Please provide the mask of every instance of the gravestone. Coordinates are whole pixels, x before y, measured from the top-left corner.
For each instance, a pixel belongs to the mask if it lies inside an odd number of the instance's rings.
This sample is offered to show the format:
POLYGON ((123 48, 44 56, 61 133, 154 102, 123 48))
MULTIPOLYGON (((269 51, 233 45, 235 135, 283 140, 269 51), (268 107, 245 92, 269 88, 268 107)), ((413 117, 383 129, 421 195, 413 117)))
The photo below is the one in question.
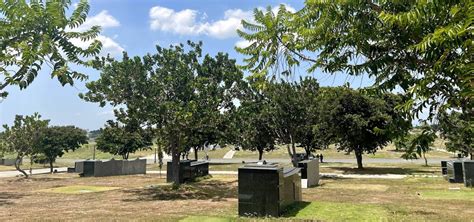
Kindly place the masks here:
POLYGON ((447 162, 449 161, 441 161, 441 170, 443 178, 447 180, 448 179, 447 176, 447 162))
POLYGON ((463 183, 463 172, 462 161, 461 161, 455 160, 457 161, 448 161, 447 164, 447 173, 448 181, 452 183, 463 183))
MULTIPOLYGON (((180 181, 178 182, 182 183, 194 181, 195 178, 204 176, 209 175, 209 164, 207 161, 185 160, 180 160, 179 165, 179 175, 180 181)), ((172 161, 168 161, 167 166, 167 182, 172 183, 170 182, 174 182, 173 177, 172 165, 172 161)))
POLYGON ((301 177, 299 176, 300 168, 291 168, 285 169, 275 164, 250 164, 239 168, 238 173, 238 210, 240 216, 257 216, 262 217, 267 216, 276 217, 280 216, 283 210, 289 205, 302 200, 301 189, 301 177))
POLYGON ((466 187, 474 187, 474 161, 470 160, 472 161, 463 161, 462 165, 463 171, 463 177, 464 183, 466 187))
POLYGON ((301 170, 301 184, 302 188, 308 188, 319 184, 319 177, 320 179, 319 170, 319 160, 317 159, 314 159, 310 160, 306 160, 298 162, 298 166, 301 170))

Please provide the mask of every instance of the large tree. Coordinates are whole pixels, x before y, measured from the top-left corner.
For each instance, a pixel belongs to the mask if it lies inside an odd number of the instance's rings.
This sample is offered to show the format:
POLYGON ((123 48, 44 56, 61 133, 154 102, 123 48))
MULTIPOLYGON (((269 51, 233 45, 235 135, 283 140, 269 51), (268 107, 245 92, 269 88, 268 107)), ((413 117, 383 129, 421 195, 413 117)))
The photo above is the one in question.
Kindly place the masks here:
POLYGON ((245 94, 240 101, 240 105, 234 114, 233 119, 234 130, 236 130, 234 140, 235 138, 234 144, 239 145, 243 150, 258 151, 258 160, 262 160, 264 151, 270 151, 275 149, 275 144, 277 139, 277 135, 275 129, 274 115, 271 102, 265 93, 265 89, 263 89, 256 83, 252 82, 244 88, 245 94))
POLYGON ((80 147, 83 144, 87 144, 88 140, 87 133, 86 131, 81 129, 74 126, 53 126, 41 130, 38 138, 38 142, 35 143, 35 147, 34 151, 38 154, 44 155, 50 165, 50 172, 53 173, 53 164, 57 157, 61 157, 64 153, 69 151, 73 151, 80 147))
POLYGON ((37 113, 30 116, 25 116, 17 115, 12 126, 5 125, 3 126, 5 130, 3 139, 9 152, 14 152, 16 155, 15 168, 20 172, 26 177, 28 178, 28 174, 20 168, 20 166, 24 157, 34 154, 38 142, 42 131, 47 128, 50 120, 41 120, 41 116, 37 113))
POLYGON ((326 133, 332 135, 332 140, 336 145, 338 150, 344 151, 349 153, 354 152, 359 170, 363 168, 362 158, 364 153, 374 153, 385 146, 394 139, 406 134, 411 125, 409 121, 404 119, 404 114, 395 111, 394 106, 402 100, 398 96, 390 94, 382 95, 375 97, 366 95, 358 90, 353 90, 346 87, 335 87, 337 88, 327 89, 321 95, 329 105, 322 105, 325 109, 329 108, 329 112, 323 112, 320 117, 322 121, 330 124, 331 126, 326 133))
POLYGON ((466 117, 460 112, 454 110, 449 113, 443 112, 438 115, 438 127, 442 137, 446 140, 445 144, 448 151, 455 152, 459 152, 465 156, 470 155, 470 159, 473 160, 474 148, 474 125, 473 121, 469 121, 470 118, 472 119, 473 117, 466 117))
POLYGON ((145 129, 141 128, 139 124, 134 123, 130 122, 126 124, 109 120, 106 126, 103 130, 102 128, 102 132, 96 139, 97 149, 101 151, 110 153, 114 155, 120 155, 124 160, 128 159, 130 154, 140 150, 145 150, 150 149, 153 144, 153 133, 149 129, 145 129))
POLYGON ((100 27, 96 26, 84 31, 75 29, 85 22, 90 7, 87 0, 81 0, 69 16, 68 11, 72 4, 70 0, 59 1, 55 0, 39 1, 41 0, 21 1, 6 0, 0 2, 0 97, 7 96, 6 86, 17 85, 22 89, 26 88, 35 78, 43 66, 47 65, 52 69, 51 78, 57 78, 62 85, 68 84, 73 85, 74 80, 83 80, 87 78, 86 74, 71 69, 71 64, 88 65, 85 58, 97 55, 100 51, 102 46, 101 41, 95 40, 84 49, 73 44, 74 41, 86 42, 95 39, 100 31, 100 27))
POLYGON ((295 167, 298 160, 296 153, 296 144, 299 144, 306 150, 307 158, 314 149, 322 147, 316 147, 319 145, 314 133, 313 128, 318 122, 314 113, 316 105, 318 105, 316 100, 319 88, 319 85, 315 79, 309 77, 301 78, 298 82, 278 81, 268 82, 265 86, 263 91, 268 101, 273 122, 272 126, 277 136, 278 142, 287 145, 287 151, 295 167))
POLYGON ((208 117, 224 111, 233 106, 233 92, 242 78, 243 74, 237 67, 234 60, 228 58, 227 54, 219 53, 214 57, 208 55, 202 56, 201 44, 188 42, 188 48, 181 44, 167 48, 157 47, 157 53, 147 55, 142 58, 138 57, 130 58, 125 54, 121 62, 110 58, 97 61, 95 65, 102 71, 99 80, 86 84, 90 92, 80 96, 89 101, 98 102, 103 106, 108 103, 114 106, 126 107, 122 109, 126 113, 131 110, 136 111, 144 124, 156 129, 165 146, 165 150, 172 155, 174 182, 179 185, 179 165, 180 154, 192 145, 191 137, 195 131, 196 115, 205 115, 204 119, 213 119, 208 117), (207 103, 210 107, 205 108, 208 112, 200 112, 200 108, 207 103), (207 100, 205 104, 200 103, 207 100), (217 86, 217 91, 213 89, 217 86))
POLYGON ((383 1, 361 0, 337 1, 307 0, 303 8, 295 13, 291 13, 282 5, 276 14, 269 7, 266 11, 255 8, 254 22, 243 21, 244 31, 238 31, 239 35, 251 43, 248 47, 236 49, 241 53, 248 56, 245 67, 257 75, 265 74, 274 68, 285 73, 290 73, 294 66, 309 62, 309 72, 319 68, 328 73, 346 73, 350 75, 368 75, 373 78, 378 89, 385 90, 402 89, 409 97, 403 107, 407 110, 412 110, 413 115, 417 115, 427 106, 431 117, 435 115, 438 109, 457 108, 466 114, 473 115, 473 106, 474 90, 472 61, 473 55, 473 37, 474 2, 469 0, 441 1, 383 1))

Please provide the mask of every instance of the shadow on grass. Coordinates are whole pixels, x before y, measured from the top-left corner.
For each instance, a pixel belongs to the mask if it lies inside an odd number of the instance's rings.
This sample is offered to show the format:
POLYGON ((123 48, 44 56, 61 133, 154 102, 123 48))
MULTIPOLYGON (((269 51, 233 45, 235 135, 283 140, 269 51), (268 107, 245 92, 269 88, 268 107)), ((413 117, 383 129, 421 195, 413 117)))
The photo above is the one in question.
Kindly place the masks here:
POLYGON ((309 205, 311 204, 311 202, 307 202, 301 201, 303 202, 298 202, 291 205, 286 208, 283 212, 282 216, 285 217, 295 217, 298 213, 299 212, 304 209, 309 205))
POLYGON ((430 167, 422 168, 417 168, 385 167, 366 167, 363 169, 354 168, 348 167, 328 167, 334 170, 341 171, 345 174, 404 174, 402 175, 420 174, 433 173, 437 172, 435 168, 430 167))
POLYGON ((183 184, 177 189, 173 189, 172 184, 161 185, 154 187, 126 190, 122 191, 131 195, 136 198, 130 199, 125 199, 122 201, 131 202, 137 201, 178 200, 199 200, 224 201, 228 198, 237 198, 237 190, 236 181, 224 182, 226 181, 208 180, 193 183, 183 184))
POLYGON ((13 200, 22 198, 22 197, 26 195, 22 194, 21 194, 9 192, 0 192, 0 207, 3 206, 9 205, 13 205, 14 204, 13 200))

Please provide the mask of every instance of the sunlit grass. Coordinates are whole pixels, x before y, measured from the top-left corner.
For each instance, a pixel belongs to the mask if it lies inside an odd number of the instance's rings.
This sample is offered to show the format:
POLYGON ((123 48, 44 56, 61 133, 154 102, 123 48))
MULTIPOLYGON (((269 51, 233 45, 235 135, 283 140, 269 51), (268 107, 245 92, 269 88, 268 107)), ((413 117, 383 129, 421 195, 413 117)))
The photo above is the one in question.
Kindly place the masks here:
POLYGON ((80 194, 97 192, 101 192, 113 190, 120 189, 120 187, 113 187, 95 186, 75 185, 71 185, 73 186, 66 186, 54 188, 40 190, 43 192, 57 193, 68 194, 80 194))

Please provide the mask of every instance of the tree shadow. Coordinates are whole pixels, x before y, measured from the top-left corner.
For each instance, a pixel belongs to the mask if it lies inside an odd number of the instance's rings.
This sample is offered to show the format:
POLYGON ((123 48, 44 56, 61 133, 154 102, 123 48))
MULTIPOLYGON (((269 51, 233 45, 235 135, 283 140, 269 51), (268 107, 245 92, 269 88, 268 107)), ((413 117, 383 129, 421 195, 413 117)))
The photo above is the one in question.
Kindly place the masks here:
POLYGON ((23 197, 27 195, 21 194, 10 192, 0 192, 0 207, 3 206, 9 205, 13 205, 14 204, 13 200, 22 198, 23 197))
POLYGON ((287 207, 282 213, 282 217, 293 217, 297 216, 298 212, 299 212, 307 207, 312 202, 308 202, 302 201, 301 202, 297 202, 287 207))
POLYGON ((124 193, 131 194, 134 198, 124 199, 123 201, 129 202, 142 201, 156 201, 160 200, 164 201, 175 200, 201 200, 222 201, 226 201, 227 198, 237 198, 237 181, 228 181, 206 180, 201 182, 182 184, 175 190, 171 184, 160 185, 153 187, 123 190, 124 193))
POLYGON ((425 168, 414 168, 392 167, 366 167, 363 169, 354 168, 348 167, 328 167, 334 170, 341 171, 342 171, 342 174, 376 174, 374 175, 381 174, 404 174, 402 175, 420 174, 433 173, 436 171, 432 168, 428 167, 424 169, 425 168))

